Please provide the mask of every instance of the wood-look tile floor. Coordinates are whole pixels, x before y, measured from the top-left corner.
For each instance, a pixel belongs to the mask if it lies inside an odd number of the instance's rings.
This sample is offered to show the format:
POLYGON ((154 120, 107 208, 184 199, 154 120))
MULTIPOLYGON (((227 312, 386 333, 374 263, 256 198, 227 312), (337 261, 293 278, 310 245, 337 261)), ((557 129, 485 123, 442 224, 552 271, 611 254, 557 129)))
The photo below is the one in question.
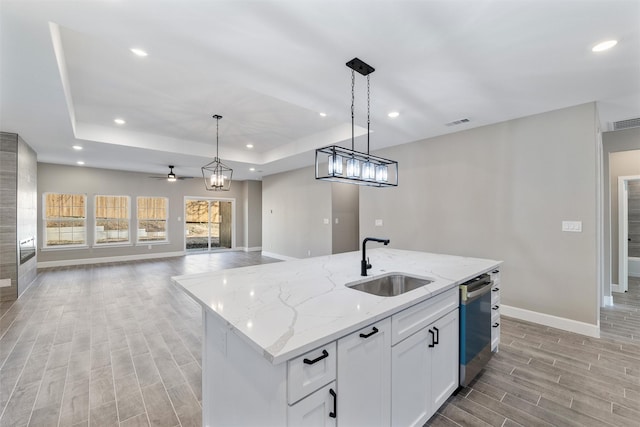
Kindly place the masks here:
POLYGON ((226 252, 211 254, 202 254, 158 260, 47 269, 41 270, 36 280, 16 303, 0 305, 0 427, 45 426, 201 426, 201 308, 170 282, 170 276, 195 273, 278 261, 256 253, 226 252))
MULTIPOLYGON (((0 304, 0 426, 201 426, 201 314, 200 307, 170 283, 170 276, 278 261, 255 253, 227 252, 137 262, 45 269, 23 296, 14 304, 0 304)), ((607 426, 640 426, 640 280, 631 278, 629 294, 614 297, 615 306, 601 310, 602 339, 594 339, 508 318, 502 318, 502 342, 500 351, 472 384, 450 399, 427 424, 435 426, 607 426)))
POLYGON ((469 386, 450 398, 428 422, 428 426, 588 426, 640 426, 640 279, 629 277, 629 293, 614 295, 614 306, 601 309, 601 339, 595 339, 505 317, 501 318, 501 339, 500 350, 476 379, 469 386))

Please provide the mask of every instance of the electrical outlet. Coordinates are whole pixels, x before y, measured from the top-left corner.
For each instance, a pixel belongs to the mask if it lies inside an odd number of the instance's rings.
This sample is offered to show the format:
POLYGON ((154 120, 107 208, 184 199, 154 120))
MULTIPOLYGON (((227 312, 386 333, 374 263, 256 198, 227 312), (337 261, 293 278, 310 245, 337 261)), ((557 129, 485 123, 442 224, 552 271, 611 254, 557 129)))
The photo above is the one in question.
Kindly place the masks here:
POLYGON ((582 221, 562 221, 562 231, 565 232, 582 232, 582 221))
POLYGON ((324 218, 323 221, 324 224, 328 225, 330 221, 329 220, 328 218, 324 218))
POLYGON ((375 222, 375 226, 383 226, 383 220, 381 219, 376 219, 375 222))

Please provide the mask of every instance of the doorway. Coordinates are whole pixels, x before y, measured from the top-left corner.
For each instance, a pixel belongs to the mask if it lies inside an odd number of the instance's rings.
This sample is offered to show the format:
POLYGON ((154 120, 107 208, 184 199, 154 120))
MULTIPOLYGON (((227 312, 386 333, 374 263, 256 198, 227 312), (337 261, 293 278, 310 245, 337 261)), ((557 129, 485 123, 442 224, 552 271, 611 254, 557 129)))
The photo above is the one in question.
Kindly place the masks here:
POLYGON ((233 218, 234 216, 234 200, 224 199, 194 198, 185 198, 185 250, 188 252, 207 252, 234 248, 233 218))
POLYGON ((628 292, 628 277, 630 273, 635 276, 637 268, 636 264, 640 262, 640 176, 618 176, 618 202, 619 224, 619 240, 618 287, 612 286, 612 291, 624 292, 628 292))

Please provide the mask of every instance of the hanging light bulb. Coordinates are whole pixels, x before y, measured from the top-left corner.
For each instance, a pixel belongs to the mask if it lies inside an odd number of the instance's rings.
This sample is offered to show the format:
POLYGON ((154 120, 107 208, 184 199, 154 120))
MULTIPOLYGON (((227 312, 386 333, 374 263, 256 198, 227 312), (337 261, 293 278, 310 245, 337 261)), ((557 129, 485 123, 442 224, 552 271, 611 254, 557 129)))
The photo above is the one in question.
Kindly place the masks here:
POLYGON ((375 178, 375 165, 372 163, 370 159, 366 159, 368 160, 363 164, 362 177, 363 179, 368 180, 374 180, 375 178))
POLYGON ((376 173, 375 180, 379 182, 383 183, 388 181, 388 169, 386 165, 378 165, 376 168, 376 173))
POLYGON ((338 175, 342 175, 343 171, 343 157, 337 154, 331 154, 328 159, 328 174, 333 176, 338 175))
POLYGON ((347 163, 346 174, 348 178, 359 178, 360 176, 360 164, 359 160, 358 160, 353 157, 352 157, 347 160, 347 163))

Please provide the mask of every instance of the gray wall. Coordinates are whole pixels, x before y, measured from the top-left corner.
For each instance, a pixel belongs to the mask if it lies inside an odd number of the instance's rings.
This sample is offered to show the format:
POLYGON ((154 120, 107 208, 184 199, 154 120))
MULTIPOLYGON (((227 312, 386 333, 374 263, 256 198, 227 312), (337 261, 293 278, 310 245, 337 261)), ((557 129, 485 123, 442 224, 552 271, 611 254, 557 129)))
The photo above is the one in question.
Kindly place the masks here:
POLYGON ((359 186, 342 183, 331 183, 332 229, 332 254, 358 250, 359 232, 359 186))
POLYGON ((22 264, 19 263, 18 241, 36 237, 36 221, 37 201, 36 188, 37 160, 36 153, 17 134, 1 132, 0 137, 0 280, 10 285, 0 287, 0 301, 8 301, 15 300, 28 286, 35 278, 37 274, 37 257, 32 258, 22 264))
POLYGON ((360 188, 360 234, 390 238, 392 247, 504 260, 502 301, 505 305, 597 325, 598 293, 596 271, 596 233, 597 137, 595 104, 578 106, 447 135, 383 150, 377 154, 399 161, 400 187, 380 189, 360 188), (561 232, 562 220, 581 220, 583 233, 561 232), (374 226, 375 219, 383 219, 383 227, 374 226))
POLYGON ((331 216, 332 212, 331 203, 331 182, 316 181, 313 168, 305 168, 267 176, 263 178, 262 248, 264 252, 298 258, 331 254, 332 250, 331 216), (323 223, 326 218, 327 224, 323 223))
POLYGON ((245 204, 244 215, 245 233, 244 231, 245 239, 244 246, 249 249, 256 248, 260 248, 262 244, 262 181, 245 181, 246 196, 244 196, 247 201, 245 204))
MULTIPOLYGON (((210 192, 205 190, 202 177, 170 183, 163 179, 159 180, 149 178, 149 173, 126 172, 93 168, 38 163, 38 200, 41 205, 43 192, 83 193, 87 195, 87 227, 89 247, 84 249, 44 250, 39 252, 39 262, 47 262, 77 260, 118 256, 151 256, 184 251, 184 197, 194 197, 235 199, 235 247, 243 247, 248 238, 256 247, 261 245, 261 234, 246 236, 245 231, 245 209, 251 211, 256 208, 250 205, 256 201, 247 197, 248 192, 246 188, 249 184, 245 181, 234 181, 229 192, 210 192), (132 232, 136 231, 133 225, 135 218, 135 198, 141 196, 169 197, 169 244, 152 244, 150 250, 148 244, 119 247, 91 247, 93 240, 93 198, 95 194, 112 195, 127 195, 131 197, 132 215, 132 232)), ((38 241, 42 243, 42 209, 38 210, 38 241)), ((130 237, 135 243, 135 234, 130 237)), ((254 232, 249 228, 248 233, 254 232)))
POLYGON ((609 155, 609 169, 610 189, 611 231, 611 261, 612 259, 611 279, 612 283, 619 284, 618 272, 619 254, 619 232, 618 185, 618 177, 623 176, 640 176, 640 150, 632 150, 628 151, 614 152, 609 155))

